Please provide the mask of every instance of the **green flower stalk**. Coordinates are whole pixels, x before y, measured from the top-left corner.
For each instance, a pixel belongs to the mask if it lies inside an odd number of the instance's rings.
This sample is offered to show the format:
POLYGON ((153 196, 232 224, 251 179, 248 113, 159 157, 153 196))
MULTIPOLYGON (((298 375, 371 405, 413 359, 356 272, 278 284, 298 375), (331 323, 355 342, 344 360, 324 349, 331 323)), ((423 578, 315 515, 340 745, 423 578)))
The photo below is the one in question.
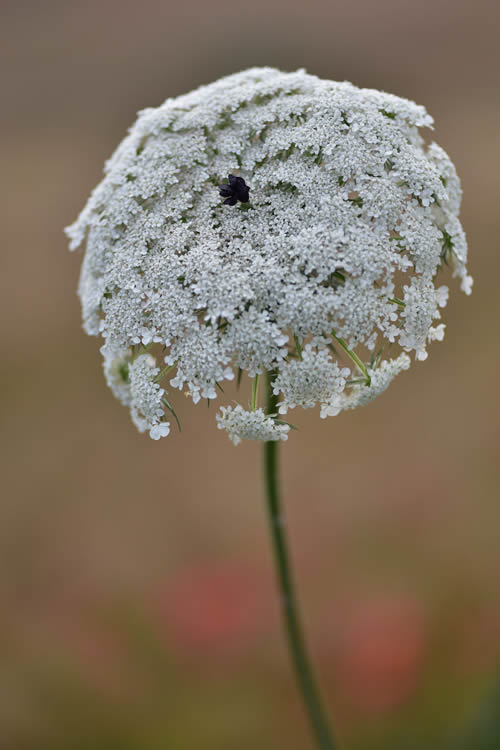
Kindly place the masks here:
MULTIPOLYGON (((295 671, 299 688, 303 697, 313 733, 320 750, 335 750, 336 745, 321 698, 307 652, 302 631, 295 595, 294 586, 286 540, 284 532, 283 513, 280 506, 278 472, 278 454, 276 440, 264 443, 264 461, 268 516, 282 605, 283 617, 292 661, 295 671)), ((277 397, 273 394, 272 376, 268 375, 268 383, 267 413, 274 414, 277 404, 277 397)))

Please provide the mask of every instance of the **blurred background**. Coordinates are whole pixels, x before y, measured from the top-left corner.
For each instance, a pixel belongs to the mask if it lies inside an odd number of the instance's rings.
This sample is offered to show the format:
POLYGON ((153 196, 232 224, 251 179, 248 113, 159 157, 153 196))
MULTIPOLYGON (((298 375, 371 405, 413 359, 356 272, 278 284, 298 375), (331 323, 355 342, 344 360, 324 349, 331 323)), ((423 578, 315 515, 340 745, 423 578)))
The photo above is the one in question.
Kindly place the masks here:
POLYGON ((436 119, 435 139, 453 158, 464 187, 462 220, 469 238, 474 294, 467 299, 452 281, 445 342, 431 346, 430 358, 399 377, 386 394, 366 408, 323 421, 316 411, 292 415, 300 428, 282 449, 283 488, 294 560, 308 638, 332 715, 346 750, 500 748, 500 728, 495 729, 495 678, 500 656, 500 559, 498 345, 500 249, 500 213, 498 209, 500 6, 495 0, 360 0, 353 3, 286 0, 225 1, 119 0, 0 0, 2 220, 2 328, 0 564, 1 619, 0 749, 161 750, 304 750, 312 746, 284 646, 263 502, 259 445, 234 446, 215 426, 215 410, 177 400, 183 431, 157 443, 139 434, 103 382, 98 341, 82 334, 76 289, 81 256, 67 254, 63 227, 73 221, 101 176, 103 164, 134 120, 136 111, 248 66, 271 65, 389 91, 424 104, 436 119))

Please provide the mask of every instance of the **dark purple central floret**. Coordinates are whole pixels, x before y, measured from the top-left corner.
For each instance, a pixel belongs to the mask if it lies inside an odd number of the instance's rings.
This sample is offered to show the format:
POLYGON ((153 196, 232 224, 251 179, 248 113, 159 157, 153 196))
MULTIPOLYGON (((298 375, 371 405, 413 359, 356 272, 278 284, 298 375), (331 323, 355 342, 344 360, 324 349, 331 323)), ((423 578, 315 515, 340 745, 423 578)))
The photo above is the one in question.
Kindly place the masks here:
POLYGON ((228 183, 219 184, 220 195, 225 198, 222 204, 234 206, 239 201, 246 204, 249 200, 249 188, 242 177, 241 177, 230 174, 228 176, 228 183))

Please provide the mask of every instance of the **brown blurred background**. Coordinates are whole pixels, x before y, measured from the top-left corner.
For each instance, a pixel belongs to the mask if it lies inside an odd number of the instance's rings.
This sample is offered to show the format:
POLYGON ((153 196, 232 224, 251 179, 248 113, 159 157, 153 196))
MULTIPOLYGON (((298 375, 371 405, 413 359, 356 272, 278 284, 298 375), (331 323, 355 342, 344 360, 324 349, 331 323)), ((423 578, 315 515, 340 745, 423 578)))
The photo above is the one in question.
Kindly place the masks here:
MULTIPOLYGON (((487 704, 500 657, 500 525, 498 451, 499 298, 496 273, 500 273, 498 187, 500 147, 499 63, 500 5, 493 0, 359 0, 355 3, 281 0, 236 2, 93 0, 2 0, 0 4, 2 219, 3 248, 2 329, 0 565, 1 618, 0 749, 185 750, 301 750, 312 747, 283 644, 262 496, 259 446, 233 444, 215 427, 215 410, 178 401, 184 431, 158 443, 139 435, 104 383, 97 341, 82 334, 76 289, 81 256, 67 253, 63 227, 73 221, 101 176, 103 164, 141 109, 248 66, 271 65, 389 91, 425 104, 436 120, 435 138, 453 158, 464 185, 463 223, 468 235, 475 293, 467 299, 452 281, 445 343, 433 345, 427 363, 418 363, 371 406, 323 422, 316 411, 292 415, 300 428, 283 448, 283 484, 295 565, 308 636, 338 731, 347 750, 447 748, 487 704)), ((488 747, 500 748, 500 732, 488 747)))

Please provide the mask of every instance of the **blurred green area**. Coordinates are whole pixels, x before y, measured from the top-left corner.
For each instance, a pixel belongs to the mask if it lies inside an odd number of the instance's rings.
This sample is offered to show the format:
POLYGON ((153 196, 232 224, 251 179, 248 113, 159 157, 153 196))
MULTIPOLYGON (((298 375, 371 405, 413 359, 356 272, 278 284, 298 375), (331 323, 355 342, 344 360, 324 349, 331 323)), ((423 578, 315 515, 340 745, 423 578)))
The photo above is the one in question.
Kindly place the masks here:
POLYGON ((500 99, 498 85, 500 8, 496 2, 463 0, 306 3, 295 0, 247 3, 92 0, 82 2, 3 0, 1 29, 3 242, 2 330, 0 564, 2 669, 0 679, 0 747, 4 750, 158 750, 310 748, 308 730, 292 677, 283 640, 263 506, 258 445, 233 446, 215 427, 215 410, 178 401, 184 431, 156 444, 138 433, 104 384, 97 343, 82 334, 76 288, 81 256, 69 256, 61 229, 73 220, 102 173, 102 166, 140 109, 247 66, 269 64, 390 91, 425 104, 436 119, 435 139, 452 155, 464 185, 463 222, 469 237, 474 294, 466 299, 452 281, 445 342, 433 345, 427 363, 417 363, 371 406, 323 422, 316 413, 293 414, 300 428, 283 447, 283 486, 294 559, 309 640, 338 732, 349 750, 491 749, 500 747, 499 698, 493 691, 500 654, 498 399, 499 240, 498 184, 500 99))

